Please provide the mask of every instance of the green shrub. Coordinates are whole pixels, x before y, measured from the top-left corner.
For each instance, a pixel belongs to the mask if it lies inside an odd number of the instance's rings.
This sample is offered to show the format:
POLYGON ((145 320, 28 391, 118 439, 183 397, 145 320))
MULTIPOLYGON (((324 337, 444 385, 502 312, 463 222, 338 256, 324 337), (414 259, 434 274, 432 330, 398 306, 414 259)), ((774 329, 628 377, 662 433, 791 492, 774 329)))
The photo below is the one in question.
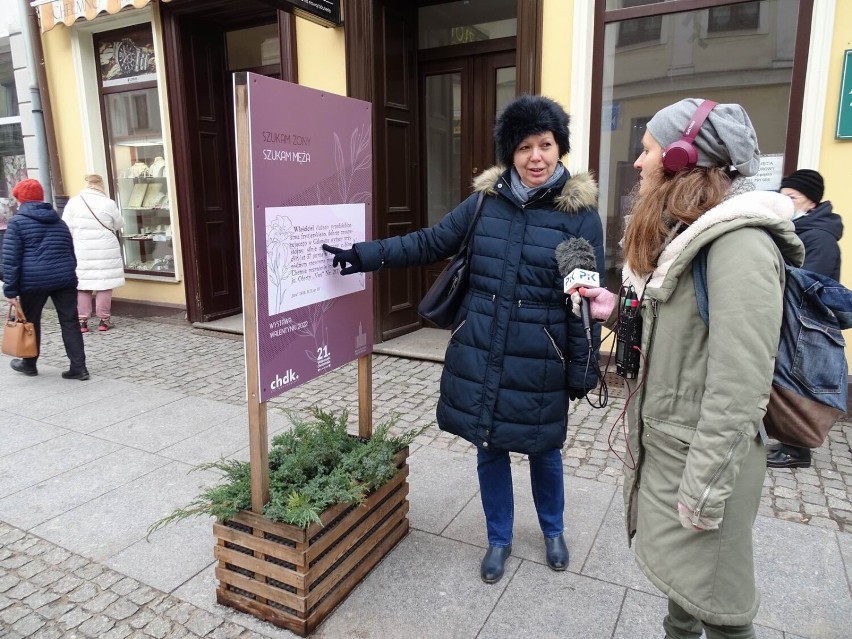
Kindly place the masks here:
MULTIPOLYGON (((348 412, 344 411, 338 416, 314 407, 308 420, 291 413, 292 429, 273 438, 269 451, 269 501, 264 508, 264 515, 269 519, 305 528, 314 523, 322 524, 320 514, 329 507, 339 503, 361 503, 371 493, 392 479, 398 470, 394 459, 396 454, 410 444, 427 426, 393 437, 389 433, 396 418, 375 427, 372 437, 365 440, 349 435, 346 429, 348 412)), ((155 522, 147 529, 149 534, 170 523, 195 516, 212 515, 221 521, 231 519, 237 512, 251 507, 250 463, 221 459, 217 461, 196 466, 191 470, 217 470, 223 474, 223 482, 205 490, 186 506, 155 522)))

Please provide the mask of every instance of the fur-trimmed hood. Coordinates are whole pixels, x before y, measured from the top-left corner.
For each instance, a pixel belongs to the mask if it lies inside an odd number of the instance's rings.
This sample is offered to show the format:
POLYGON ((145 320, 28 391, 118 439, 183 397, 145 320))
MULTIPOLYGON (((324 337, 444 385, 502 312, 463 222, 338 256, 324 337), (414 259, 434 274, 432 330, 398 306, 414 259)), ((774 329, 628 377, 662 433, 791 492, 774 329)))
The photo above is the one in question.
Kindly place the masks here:
MULTIPOLYGON (((804 248, 797 236, 792 222, 793 208, 792 202, 788 197, 775 192, 763 191, 747 191, 731 197, 705 213, 669 243, 661 254, 656 268, 646 286, 661 289, 658 299, 666 299, 674 288, 681 272, 691 265, 692 260, 701 248, 721 235, 743 227, 760 227, 770 233, 786 261, 799 266, 804 259, 804 248)), ((641 295, 646 279, 638 277, 625 265, 624 278, 629 280, 641 295)))
MULTIPOLYGON (((557 210, 569 213, 575 213, 588 208, 597 208, 599 191, 597 183, 590 173, 586 172, 571 176, 570 174, 563 187, 561 194, 555 198, 554 203, 557 210)), ((484 171, 473 180, 473 188, 475 192, 483 191, 488 195, 497 195, 497 183, 502 180, 508 188, 510 185, 506 167, 496 165, 484 171)))

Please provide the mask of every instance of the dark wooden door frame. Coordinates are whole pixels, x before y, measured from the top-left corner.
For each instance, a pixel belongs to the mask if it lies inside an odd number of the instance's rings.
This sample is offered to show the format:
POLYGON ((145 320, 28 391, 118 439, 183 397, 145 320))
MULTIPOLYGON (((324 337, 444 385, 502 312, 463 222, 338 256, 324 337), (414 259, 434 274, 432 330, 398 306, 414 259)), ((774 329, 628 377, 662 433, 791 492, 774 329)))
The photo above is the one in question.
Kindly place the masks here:
MULTIPOLYGON (((204 320, 206 314, 201 293, 199 243, 195 233, 196 217, 193 205, 192 186, 188 179, 176 179, 173 200, 177 205, 179 223, 181 231, 182 276, 185 288, 187 319, 192 322, 204 320)), ((181 167, 192 167, 193 163, 187 118, 186 76, 183 64, 167 64, 165 69, 168 91, 168 106, 171 123, 171 136, 174 165, 182 172, 181 167)), ((161 17, 164 43, 165 59, 171 61, 185 60, 185 53, 180 34, 180 19, 189 13, 189 3, 175 3, 162 6, 161 17)), ((291 12, 277 11, 281 68, 281 79, 293 82, 297 81, 295 20, 291 12)), ((205 12, 205 7, 197 7, 197 2, 192 11, 205 12)), ((222 18, 223 32, 229 25, 227 19, 222 18)), ((231 268, 240 269, 238 260, 231 268)), ((232 157, 228 154, 227 161, 232 161, 232 157)), ((238 23, 232 26, 239 27, 238 23)))
MULTIPOLYGON (((376 104, 377 96, 383 96, 383 89, 377 84, 383 80, 381 54, 382 50, 381 41, 382 34, 381 9, 385 6, 411 7, 411 0, 347 0, 344 28, 346 60, 347 92, 349 96, 373 103, 373 147, 374 155, 379 152, 376 135, 381 125, 383 104, 376 104)), ((517 0, 518 35, 516 43, 517 93, 537 93, 540 87, 541 59, 541 39, 544 0, 517 0)), ((374 207, 373 228, 381 228, 377 217, 380 210, 379 198, 385 185, 379 183, 379 173, 374 170, 373 181, 374 207)), ((374 333, 377 341, 381 341, 383 332, 379 285, 374 296, 374 307, 376 322, 374 333)), ((419 95, 415 102, 419 103, 419 95)))

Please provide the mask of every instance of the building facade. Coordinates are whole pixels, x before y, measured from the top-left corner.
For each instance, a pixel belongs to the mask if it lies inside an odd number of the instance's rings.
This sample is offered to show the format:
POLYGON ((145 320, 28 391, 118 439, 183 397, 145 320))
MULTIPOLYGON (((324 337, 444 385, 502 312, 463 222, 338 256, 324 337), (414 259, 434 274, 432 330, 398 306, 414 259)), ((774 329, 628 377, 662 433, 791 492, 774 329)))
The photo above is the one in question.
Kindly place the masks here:
MULTIPOLYGON (((852 196, 843 189, 846 167, 852 160, 852 142, 836 137, 845 52, 851 48, 852 3, 836 0, 455 0, 324 0, 323 4, 341 12, 343 23, 293 13, 300 0, 36 0, 59 166, 66 195, 76 193, 86 172, 103 173, 124 213, 127 285, 115 291, 117 302, 182 314, 192 321, 209 320, 241 312, 238 224, 231 73, 246 70, 369 101, 374 105, 374 235, 383 238, 431 225, 469 193, 471 179, 494 162, 492 130, 497 111, 515 94, 540 92, 562 102, 572 115, 570 171, 593 170, 600 180, 602 216, 607 237, 607 279, 614 286, 621 265, 617 242, 623 230, 624 203, 638 176, 632 167, 646 122, 658 108, 687 96, 743 103, 756 125, 763 155, 760 188, 777 188, 782 175, 798 168, 817 168, 826 178, 826 196, 842 215, 852 211, 852 196)), ((376 339, 382 341, 421 327, 416 305, 443 265, 378 273, 375 281, 376 339)), ((842 280, 852 284, 852 260, 846 259, 842 280)))

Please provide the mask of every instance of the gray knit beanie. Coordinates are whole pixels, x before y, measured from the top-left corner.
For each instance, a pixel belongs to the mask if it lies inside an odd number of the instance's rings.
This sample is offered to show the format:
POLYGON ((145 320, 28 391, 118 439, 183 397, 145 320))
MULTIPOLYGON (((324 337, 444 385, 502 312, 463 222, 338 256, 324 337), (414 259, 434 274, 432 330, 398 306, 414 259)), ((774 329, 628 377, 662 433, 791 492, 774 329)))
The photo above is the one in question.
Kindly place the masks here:
MULTIPOLYGON (((732 166, 744 176, 751 176, 757 173, 760 162, 760 154, 755 130, 747 113, 740 104, 718 104, 711 112, 701 127, 694 143, 698 153, 697 165, 705 167, 732 166)), ((688 98, 659 110, 647 124, 647 129, 658 143, 664 148, 680 139, 685 128, 703 99, 688 98)))

